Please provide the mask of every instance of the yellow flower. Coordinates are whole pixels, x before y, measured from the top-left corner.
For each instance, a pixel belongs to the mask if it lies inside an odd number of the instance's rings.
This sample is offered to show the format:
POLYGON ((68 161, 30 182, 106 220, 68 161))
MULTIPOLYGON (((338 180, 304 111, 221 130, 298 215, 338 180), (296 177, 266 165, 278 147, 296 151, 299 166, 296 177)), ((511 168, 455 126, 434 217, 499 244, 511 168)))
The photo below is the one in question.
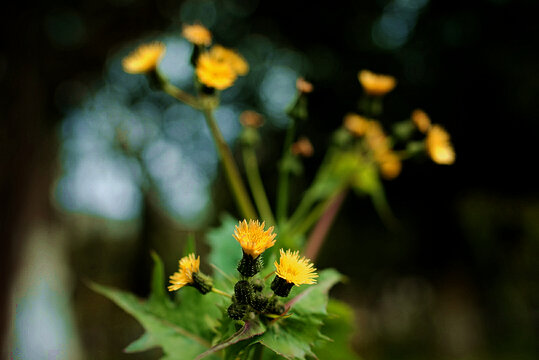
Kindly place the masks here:
POLYGON ((358 78, 366 93, 370 95, 376 96, 380 96, 384 95, 393 90, 396 85, 396 80, 394 77, 387 75, 376 74, 368 70, 361 70, 358 75, 358 78))
POLYGON ((257 128, 261 127, 264 123, 264 118, 261 114, 251 110, 244 110, 240 115, 240 122, 243 126, 253 128, 257 128))
POLYGON ((166 49, 164 44, 160 42, 155 42, 141 45, 122 60, 122 65, 125 72, 133 74, 146 73, 155 70, 155 69, 164 55, 166 49))
POLYGON ((246 220, 242 220, 235 228, 233 236, 240 244, 244 253, 250 255, 254 260, 267 249, 271 247, 275 244, 275 240, 276 234, 273 234, 273 227, 270 227, 268 230, 264 231, 265 221, 261 225, 258 220, 250 220, 248 224, 246 220))
POLYGON ((304 79, 304 78, 301 77, 297 79, 296 83, 296 87, 299 92, 304 93, 310 93, 313 91, 313 87, 312 83, 309 82, 304 79))
POLYGON ((367 131, 368 125, 369 120, 357 114, 353 113, 350 113, 345 116, 344 121, 344 127, 350 132, 354 135, 359 137, 365 135, 366 131, 367 131))
POLYGON ((220 45, 214 45, 210 50, 210 55, 214 58, 221 62, 229 64, 233 70, 237 75, 242 76, 247 74, 249 70, 249 66, 245 59, 239 54, 235 51, 224 47, 220 45))
POLYGON ((380 154, 376 158, 380 171, 383 177, 388 180, 396 178, 400 173, 402 168, 402 164, 400 158, 392 151, 390 150, 380 154))
POLYGON ((209 46, 212 41, 212 35, 210 31, 201 24, 194 24, 190 25, 184 25, 182 31, 182 35, 190 42, 196 45, 204 45, 209 46))
POLYGON ((431 121, 429 117, 424 111, 420 109, 417 109, 413 111, 411 115, 411 119, 418 129, 420 131, 423 133, 427 132, 431 125, 431 121))
POLYGON ((200 82, 205 85, 219 90, 223 90, 233 85, 233 84, 237 77, 236 73, 229 64, 212 56, 210 53, 202 53, 198 59, 196 67, 196 74, 200 82))
POLYGON ((297 155, 305 157, 310 157, 314 154, 314 149, 312 144, 308 138, 304 137, 300 137, 296 142, 292 144, 291 148, 291 152, 295 155, 297 155))
POLYGON ((193 274, 199 271, 200 263, 200 256, 195 258, 195 254, 192 253, 180 259, 179 264, 179 271, 174 273, 170 278, 171 285, 167 287, 169 291, 174 291, 179 289, 187 285, 194 283, 193 274))
POLYGON ((455 152, 450 141, 450 136, 441 126, 437 125, 432 125, 427 134, 425 141, 427 152, 434 162, 441 164, 449 165, 455 162, 455 152))
POLYGON ((384 132, 382 127, 380 123, 376 120, 368 121, 366 130, 365 131, 365 138, 370 149, 375 153, 381 153, 385 152, 390 148, 388 139, 384 132))
POLYGON ((280 258, 279 263, 275 260, 276 275, 282 279, 286 280, 287 282, 298 286, 302 284, 314 284, 318 275, 310 260, 299 256, 299 251, 292 252, 289 248, 286 252, 282 249, 280 249, 280 258))

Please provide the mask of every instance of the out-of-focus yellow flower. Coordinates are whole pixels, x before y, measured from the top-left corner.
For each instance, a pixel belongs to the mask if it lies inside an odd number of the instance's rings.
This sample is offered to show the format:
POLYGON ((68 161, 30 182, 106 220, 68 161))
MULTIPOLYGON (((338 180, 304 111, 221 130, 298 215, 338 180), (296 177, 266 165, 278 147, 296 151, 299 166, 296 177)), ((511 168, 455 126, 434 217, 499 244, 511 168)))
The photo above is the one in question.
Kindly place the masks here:
POLYGON ((427 151, 432 160, 438 164, 442 164, 449 165, 454 163, 456 155, 451 143, 449 134, 439 125, 436 124, 431 126, 427 133, 425 141, 427 151))
POLYGON ((237 77, 236 73, 229 64, 214 57, 209 53, 201 53, 198 59, 196 67, 196 74, 200 82, 205 85, 219 90, 223 90, 233 85, 233 84, 237 77))
POLYGON ((370 95, 376 96, 380 96, 384 95, 393 90, 396 85, 396 80, 393 76, 377 74, 372 72, 368 70, 361 70, 358 75, 358 78, 366 93, 370 95))
POLYGON ((175 291, 187 285, 194 283, 193 274, 199 271, 200 263, 200 257, 195 257, 195 253, 192 253, 180 259, 179 264, 179 271, 174 273, 170 278, 171 285, 167 287, 169 291, 175 291))
POLYGON ((141 45, 133 51, 126 57, 122 61, 122 66, 125 72, 133 74, 146 73, 155 70, 160 61, 165 54, 166 48, 164 44, 160 42, 155 42, 141 45))
POLYGON ((389 144, 389 140, 385 134, 381 125, 377 120, 371 120, 367 122, 367 127, 365 131, 365 138, 370 149, 375 153, 381 153, 386 152, 390 148, 389 144))
POLYGON ((402 167, 401 159, 392 151, 390 150, 377 155, 376 158, 381 173, 384 178, 390 180, 396 178, 400 174, 402 167))
POLYGON ((294 155, 297 155, 305 157, 310 157, 314 154, 314 149, 312 144, 309 139, 305 137, 301 137, 291 146, 291 150, 294 155))
POLYGON ((368 127, 369 120, 357 114, 353 113, 350 113, 345 116, 343 126, 350 132, 354 135, 358 137, 365 135, 368 127))
POLYGON ((214 45, 210 50, 210 55, 215 59, 221 62, 229 64, 230 66, 237 75, 242 76, 247 74, 249 70, 249 66, 245 59, 241 55, 235 51, 224 47, 220 45, 214 45))
POLYGON ((420 109, 417 109, 413 111, 411 115, 411 119, 418 129, 420 131, 425 134, 429 129, 431 125, 431 121, 429 117, 424 111, 420 109))
POLYGON ((282 249, 280 249, 280 257, 279 264, 276 260, 274 263, 276 270, 276 275, 282 279, 286 280, 289 283, 298 286, 302 284, 312 284, 316 283, 316 279, 318 276, 314 267, 310 260, 300 256, 298 251, 292 252, 289 248, 286 252, 282 249))
POLYGON ((250 110, 244 110, 240 115, 240 122, 243 126, 253 128, 257 128, 261 127, 264 123, 264 118, 260 113, 250 110))
POLYGON ((272 227, 265 231, 265 221, 261 225, 258 220, 250 220, 248 224, 246 220, 242 220, 235 228, 233 236, 240 244, 244 253, 250 255, 254 260, 267 249, 271 247, 275 244, 275 240, 276 234, 272 233, 274 228, 272 227))
POLYGON ((309 82, 304 79, 304 78, 301 77, 297 79, 296 83, 296 87, 299 92, 304 93, 311 93, 313 90, 313 85, 309 82))
POLYGON ((193 24, 189 25, 184 25, 182 29, 182 35, 190 42, 196 45, 202 45, 209 46, 212 41, 212 34, 207 28, 200 24, 193 24))

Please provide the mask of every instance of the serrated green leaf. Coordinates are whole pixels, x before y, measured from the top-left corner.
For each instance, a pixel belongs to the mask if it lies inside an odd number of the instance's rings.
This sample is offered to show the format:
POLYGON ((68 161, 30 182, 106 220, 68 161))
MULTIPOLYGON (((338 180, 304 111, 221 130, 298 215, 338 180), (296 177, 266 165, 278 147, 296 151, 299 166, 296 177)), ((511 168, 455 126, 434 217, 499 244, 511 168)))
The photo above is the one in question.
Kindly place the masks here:
POLYGON ((350 340, 354 332, 354 318, 353 309, 345 303, 334 299, 330 299, 328 305, 327 309, 329 316, 324 320, 324 324, 321 330, 331 341, 321 341, 317 342, 314 351, 320 359, 351 360, 358 360, 362 359, 351 349, 350 340))
POLYGON ((132 353, 145 351, 159 346, 158 342, 152 335, 148 333, 144 333, 142 336, 127 346, 123 351, 127 353, 132 353))
MULTIPOLYGON (((171 302, 168 303, 168 309, 164 309, 165 304, 158 305, 156 302, 147 302, 140 299, 129 293, 116 289, 95 284, 91 284, 92 289, 114 301, 120 307, 139 321, 151 338, 155 340, 158 346, 162 347, 167 359, 182 360, 190 360, 210 347, 209 341, 192 330, 192 326, 188 327, 183 325, 188 325, 174 316, 167 316, 167 314, 175 314, 188 312, 173 306, 171 302)), ((131 349, 148 350, 150 343, 145 343, 137 344, 138 339, 131 349)))
POLYGON ((327 314, 328 290, 343 278, 336 270, 329 269, 320 272, 319 280, 317 285, 309 287, 290 299, 287 304, 288 311, 293 314, 289 318, 278 320, 268 326, 268 330, 256 340, 262 344, 281 356, 287 359, 305 359, 307 356, 316 357, 312 350, 313 345, 318 341, 326 339, 319 331, 327 314))

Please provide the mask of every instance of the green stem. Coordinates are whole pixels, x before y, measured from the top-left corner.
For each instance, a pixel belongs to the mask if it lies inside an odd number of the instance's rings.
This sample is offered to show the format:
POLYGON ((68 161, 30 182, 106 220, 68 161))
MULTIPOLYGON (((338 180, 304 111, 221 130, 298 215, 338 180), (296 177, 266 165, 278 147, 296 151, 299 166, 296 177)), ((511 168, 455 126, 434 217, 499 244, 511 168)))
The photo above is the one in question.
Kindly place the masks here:
POLYGON ((230 298, 232 298, 232 295, 229 294, 225 292, 215 288, 214 286, 211 291, 220 295, 230 298))
POLYGON ((283 149, 283 153, 280 166, 279 167, 279 176, 277 192, 276 214, 278 223, 281 225, 284 223, 287 217, 288 198, 289 182, 289 172, 288 168, 284 165, 288 156, 290 156, 290 148, 293 142, 294 137, 295 133, 295 120, 291 118, 288 126, 283 149))
POLYGON ((168 94, 173 97, 196 109, 201 109, 201 105, 196 97, 186 92, 170 83, 166 77, 157 70, 156 69, 155 74, 161 86, 161 89, 168 94))
POLYGON ((311 211, 298 226, 292 228, 288 234, 292 238, 295 236, 303 234, 307 232, 320 218, 324 214, 328 208, 333 202, 336 197, 342 192, 342 188, 338 188, 335 192, 325 200, 314 207, 311 211))
POLYGON ((271 226, 275 225, 275 220, 266 194, 260 174, 256 154, 252 146, 246 145, 243 149, 243 157, 248 183, 250 187, 257 207, 262 219, 266 221, 270 227, 271 226))
POLYGON ((257 217, 254 207, 248 194, 230 149, 225 141, 213 115, 213 110, 205 107, 202 110, 209 128, 216 144, 219 155, 223 163, 228 180, 238 206, 243 217, 247 219, 256 219, 257 217))

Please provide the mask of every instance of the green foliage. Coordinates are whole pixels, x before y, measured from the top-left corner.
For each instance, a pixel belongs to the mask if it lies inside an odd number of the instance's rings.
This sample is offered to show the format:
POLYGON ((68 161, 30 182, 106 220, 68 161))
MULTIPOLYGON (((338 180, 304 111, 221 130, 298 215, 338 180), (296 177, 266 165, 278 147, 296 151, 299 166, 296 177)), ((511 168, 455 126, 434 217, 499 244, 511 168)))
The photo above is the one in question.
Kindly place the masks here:
POLYGON ((224 273, 217 271, 214 273, 215 283, 228 289, 234 284, 226 281, 226 277, 223 273, 231 275, 233 274, 237 274, 236 268, 242 256, 242 251, 240 246, 237 241, 233 238, 232 233, 233 230, 238 223, 238 221, 228 214, 224 214, 221 218, 221 226, 208 232, 206 236, 208 245, 211 247, 211 251, 209 255, 209 262, 215 266, 224 273))
POLYGON ((215 334, 214 329, 221 313, 216 304, 222 303, 221 297, 212 293, 202 296, 193 288, 188 287, 184 288, 175 301, 171 301, 164 291, 165 279, 162 262, 156 254, 152 254, 155 263, 152 280, 152 293, 147 301, 138 298, 128 292, 92 283, 91 288, 110 299, 140 322, 146 331, 141 337, 126 348, 126 352, 138 352, 148 350, 155 347, 162 347, 165 355, 164 359, 177 360, 191 360, 211 347, 211 341, 215 334))
POLYGON ((324 324, 321 331, 333 341, 320 341, 316 343, 314 352, 321 359, 348 360, 358 360, 361 358, 350 348, 350 339, 354 331, 354 318, 353 309, 345 303, 334 299, 330 299, 327 307, 328 317, 324 320, 324 324))
MULTIPOLYGON (((290 359, 304 359, 315 356, 316 351, 327 354, 336 350, 325 344, 329 338, 325 335, 335 336, 337 346, 345 346, 347 338, 344 333, 349 331, 350 327, 348 321, 352 318, 344 305, 332 305, 333 312, 337 312, 342 318, 328 317, 327 307, 329 289, 343 278, 337 271, 330 269, 322 271, 316 285, 295 287, 287 299, 286 307, 288 311, 281 316, 266 315, 251 312, 245 322, 231 320, 225 312, 231 300, 214 293, 202 295, 192 287, 187 286, 178 291, 174 302, 165 292, 165 277, 163 263, 157 254, 151 253, 155 264, 152 276, 151 293, 148 300, 142 300, 131 294, 117 289, 95 284, 89 285, 96 291, 107 297, 138 320, 145 330, 145 334, 125 348, 125 352, 138 352, 161 346, 165 355, 164 359, 175 360, 224 358, 225 359, 249 359, 254 352, 262 350, 260 346, 271 350, 275 356, 290 359), (327 334, 323 335, 321 330, 328 330, 327 334)), ((227 258, 242 252, 230 235, 230 230, 236 222, 230 217, 225 217, 222 227, 211 232, 208 236, 213 251, 209 258, 221 269, 227 273, 235 273, 236 264, 240 256, 236 255, 234 262, 227 258)), ((338 354, 348 354, 354 359, 349 349, 343 348, 338 354)), ((263 358, 274 358, 271 352, 267 351, 263 358)), ((225 276, 216 274, 223 282, 228 281, 225 276)), ((266 282, 266 292, 269 288, 268 283, 272 280, 268 278, 266 282)))

